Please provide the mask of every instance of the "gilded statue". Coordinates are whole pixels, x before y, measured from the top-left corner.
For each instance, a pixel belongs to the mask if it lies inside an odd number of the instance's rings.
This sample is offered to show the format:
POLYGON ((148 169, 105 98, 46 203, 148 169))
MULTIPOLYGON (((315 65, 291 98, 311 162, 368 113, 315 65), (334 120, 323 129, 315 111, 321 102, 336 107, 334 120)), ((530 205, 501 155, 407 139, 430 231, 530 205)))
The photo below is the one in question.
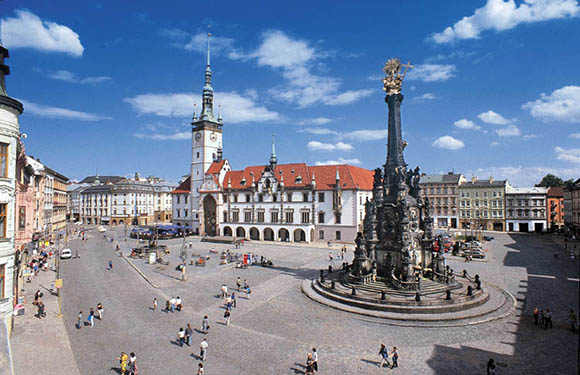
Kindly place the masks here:
POLYGON ((415 67, 409 63, 405 64, 401 64, 400 60, 396 58, 390 58, 386 63, 383 70, 387 76, 382 80, 384 85, 383 90, 388 94, 386 95, 400 94, 404 77, 405 77, 409 68, 415 67), (401 68, 404 67, 405 69, 401 74, 401 68))

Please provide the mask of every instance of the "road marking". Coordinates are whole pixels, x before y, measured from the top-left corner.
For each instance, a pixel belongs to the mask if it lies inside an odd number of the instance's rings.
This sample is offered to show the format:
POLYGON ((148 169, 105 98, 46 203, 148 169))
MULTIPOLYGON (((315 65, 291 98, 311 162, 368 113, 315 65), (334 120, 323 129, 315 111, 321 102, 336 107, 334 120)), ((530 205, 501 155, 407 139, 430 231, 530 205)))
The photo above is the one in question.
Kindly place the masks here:
POLYGON ((550 279, 556 279, 556 277, 551 275, 544 275, 532 274, 528 274, 528 277, 534 277, 550 279))
POLYGON ((571 281, 580 282, 580 279, 576 278, 567 278, 568 281, 571 281))

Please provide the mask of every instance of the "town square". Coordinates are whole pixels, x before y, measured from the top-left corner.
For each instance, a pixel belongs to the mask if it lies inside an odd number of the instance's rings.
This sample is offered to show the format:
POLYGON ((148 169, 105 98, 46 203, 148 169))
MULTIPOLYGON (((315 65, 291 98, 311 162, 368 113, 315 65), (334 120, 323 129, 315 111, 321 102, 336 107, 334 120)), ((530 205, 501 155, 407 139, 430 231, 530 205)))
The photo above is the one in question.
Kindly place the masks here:
POLYGON ((9 0, 0 3, 0 375, 55 374, 370 374, 388 372, 415 374, 577 374, 579 366, 580 250, 580 88, 575 77, 580 55, 573 47, 580 25, 580 3, 576 0, 486 0, 438 3, 371 1, 358 5, 336 2, 249 5, 231 2, 174 4, 61 1, 51 6, 37 0, 23 6, 9 0))

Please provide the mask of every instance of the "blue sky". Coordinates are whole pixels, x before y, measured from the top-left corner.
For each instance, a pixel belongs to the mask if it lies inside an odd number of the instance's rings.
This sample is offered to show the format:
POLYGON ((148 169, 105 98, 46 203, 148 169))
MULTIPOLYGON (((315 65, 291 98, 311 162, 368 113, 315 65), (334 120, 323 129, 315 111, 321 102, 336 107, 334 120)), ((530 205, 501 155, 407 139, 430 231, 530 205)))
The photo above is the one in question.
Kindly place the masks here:
POLYGON ((224 153, 235 169, 268 163, 271 135, 275 131, 279 162, 348 163, 372 169, 384 163, 387 110, 382 89, 382 68, 387 58, 398 57, 415 65, 404 81, 402 113, 407 162, 431 174, 450 170, 480 177, 508 178, 515 186, 530 186, 548 172, 567 178, 580 177, 580 5, 577 0, 541 0, 513 1, 491 0, 431 2, 421 1, 389 2, 306 1, 249 3, 229 1, 200 2, 180 1, 165 7, 154 1, 125 2, 27 1, 3 0, 0 4, 3 45, 10 50, 11 75, 7 79, 8 93, 26 105, 20 123, 28 153, 67 176, 80 179, 98 170, 100 175, 129 175, 136 171, 176 181, 189 170, 191 158, 190 122, 195 102, 199 113, 207 31, 212 32, 212 65, 216 107, 221 103, 224 121, 224 153))

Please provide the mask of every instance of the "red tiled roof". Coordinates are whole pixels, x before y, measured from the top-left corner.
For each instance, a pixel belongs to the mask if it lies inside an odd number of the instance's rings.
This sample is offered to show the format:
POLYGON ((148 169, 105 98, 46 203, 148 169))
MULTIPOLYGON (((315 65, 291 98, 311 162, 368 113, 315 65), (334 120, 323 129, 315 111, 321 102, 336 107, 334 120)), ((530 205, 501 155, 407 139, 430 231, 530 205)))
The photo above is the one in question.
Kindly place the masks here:
MULTIPOLYGON (((348 165, 307 166, 305 163, 294 163, 292 164, 280 164, 276 166, 274 173, 278 181, 283 175, 285 188, 297 188, 310 186, 312 182, 312 174, 314 174, 316 185, 316 190, 332 190, 336 182, 336 171, 338 167, 341 183, 341 188, 349 190, 355 189, 368 190, 372 190, 373 178, 373 171, 348 165), (302 180, 296 180, 299 175, 302 180)), ((245 170, 227 172, 223 183, 225 188, 231 180, 231 189, 247 189, 251 187, 252 177, 252 173, 255 181, 259 180, 266 166, 251 166, 244 169, 245 170), (241 181, 245 178, 246 182, 243 186, 241 181)))
POLYGON ((191 187, 191 177, 187 177, 176 189, 171 192, 171 194, 177 194, 190 193, 191 187))
POLYGON ((218 162, 213 162, 208 169, 206 173, 207 174, 218 174, 223 166, 225 162, 225 160, 222 160, 218 162))
POLYGON ((547 196, 550 197, 563 197, 564 190, 563 187, 551 187, 548 189, 547 196))

